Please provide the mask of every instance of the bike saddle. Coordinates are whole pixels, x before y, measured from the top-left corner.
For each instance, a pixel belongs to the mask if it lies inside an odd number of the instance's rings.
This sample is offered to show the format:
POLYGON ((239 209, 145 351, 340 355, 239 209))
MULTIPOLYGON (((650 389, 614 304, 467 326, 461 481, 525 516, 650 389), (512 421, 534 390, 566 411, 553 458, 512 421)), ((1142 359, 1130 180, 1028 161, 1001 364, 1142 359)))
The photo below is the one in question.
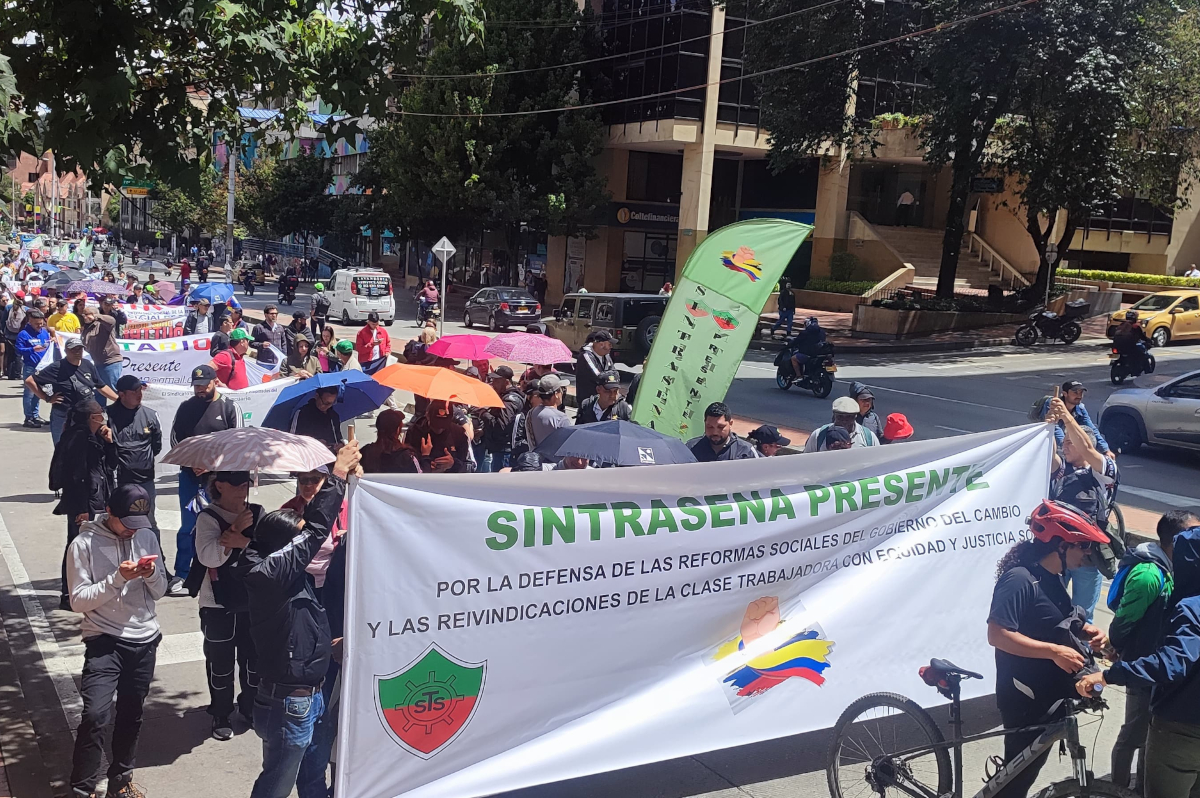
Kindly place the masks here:
POLYGON ((935 658, 931 659, 929 669, 938 673, 943 676, 950 675, 956 675, 963 678, 972 679, 983 679, 982 675, 975 672, 960 668, 947 660, 935 658))

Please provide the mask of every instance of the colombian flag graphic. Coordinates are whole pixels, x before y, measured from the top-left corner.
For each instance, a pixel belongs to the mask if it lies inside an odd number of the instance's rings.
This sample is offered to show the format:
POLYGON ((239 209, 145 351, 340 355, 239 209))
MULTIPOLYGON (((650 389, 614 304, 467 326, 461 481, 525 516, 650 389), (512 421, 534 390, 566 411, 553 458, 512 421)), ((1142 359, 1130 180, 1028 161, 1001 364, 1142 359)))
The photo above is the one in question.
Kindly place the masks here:
MULTIPOLYGON (((737 696, 750 696, 759 695, 792 677, 808 680, 819 687, 825 680, 823 673, 830 665, 827 658, 833 645, 832 641, 821 639, 817 630, 807 630, 794 636, 773 650, 750 659, 745 665, 726 676, 723 681, 737 690, 737 696)), ((744 648, 745 644, 740 636, 720 647, 717 654, 718 660, 744 648)))
POLYGON ((736 252, 730 251, 722 251, 721 260, 725 268, 744 274, 753 282, 759 281, 762 277, 762 265, 755 257, 754 250, 742 245, 736 252))

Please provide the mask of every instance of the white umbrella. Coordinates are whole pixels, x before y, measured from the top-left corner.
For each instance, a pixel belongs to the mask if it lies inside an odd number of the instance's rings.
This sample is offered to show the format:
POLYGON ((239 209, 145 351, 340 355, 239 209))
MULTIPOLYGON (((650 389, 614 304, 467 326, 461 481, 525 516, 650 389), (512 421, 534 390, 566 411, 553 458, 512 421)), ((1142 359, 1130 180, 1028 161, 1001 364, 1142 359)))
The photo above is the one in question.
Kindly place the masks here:
POLYGON ((335 457, 326 446, 313 438, 262 427, 240 427, 189 438, 175 445, 163 459, 163 463, 210 471, 262 471, 284 473, 310 471, 333 462, 335 457))

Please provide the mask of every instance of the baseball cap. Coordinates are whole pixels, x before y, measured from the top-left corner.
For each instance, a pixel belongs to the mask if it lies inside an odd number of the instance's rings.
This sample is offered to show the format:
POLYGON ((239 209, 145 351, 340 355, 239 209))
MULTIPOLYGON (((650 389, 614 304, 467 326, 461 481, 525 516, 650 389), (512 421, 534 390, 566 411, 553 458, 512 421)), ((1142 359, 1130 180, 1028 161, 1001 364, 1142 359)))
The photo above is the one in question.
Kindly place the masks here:
POLYGON ((526 452, 519 455, 513 460, 511 470, 515 472, 543 471, 541 458, 536 452, 526 452))
POLYGON ((134 390, 144 387, 148 384, 140 378, 134 375, 124 375, 118 379, 115 388, 117 392, 130 390, 134 390))
POLYGON ((198 366, 191 371, 191 383, 193 386, 206 385, 216 379, 216 371, 208 364, 198 366))
POLYGON ((79 337, 72 338, 68 338, 64 344, 64 349, 80 349, 84 347, 83 340, 79 337))
POLYGON ((239 327, 231 331, 229 335, 231 341, 250 340, 250 334, 244 329, 239 327))
POLYGON ((470 366, 465 370, 464 375, 471 377, 475 379, 479 379, 480 375, 478 368, 474 366, 470 366))
POLYGON ((354 350, 354 343, 346 339, 338 341, 335 347, 336 352, 343 354, 351 354, 354 350))
POLYGON ((621 382, 619 374, 614 370, 607 370, 600 373, 597 378, 597 386, 606 387, 619 387, 621 382))
POLYGON ((1060 390, 1064 393, 1074 390, 1087 390, 1083 383, 1077 380, 1070 380, 1063 383, 1060 390))
POLYGON ((863 397, 874 399, 874 395, 870 388, 861 383, 855 382, 850 386, 849 396, 856 399, 863 397))
POLYGON ((772 444, 784 446, 791 444, 790 439, 781 435, 777 427, 769 425, 762 425, 749 433, 748 437, 756 441, 760 444, 772 444))
POLYGON ((298 320, 303 319, 307 319, 308 317, 306 312, 302 310, 298 310, 292 313, 293 319, 298 320))
POLYGON ((856 400, 848 396, 844 396, 835 399, 832 405, 832 412, 836 414, 855 415, 859 414, 859 407, 856 400))
POLYGON ((488 380, 499 379, 513 380, 514 375, 513 369, 505 365, 500 365, 488 373, 488 380))
POLYGON ((139 485, 133 484, 127 484, 118 487, 111 493, 107 503, 108 508, 112 516, 116 517, 124 526, 130 529, 151 529, 152 525, 148 516, 151 510, 150 500, 147 491, 139 485))
POLYGON ((825 440, 826 447, 828 448, 830 444, 837 443, 851 443, 852 441, 849 433, 844 428, 833 426, 826 431, 825 440))
POLYGON ((540 394, 551 394, 563 389, 570 384, 567 380, 561 378, 554 374, 550 374, 541 378, 537 383, 537 392, 540 394))

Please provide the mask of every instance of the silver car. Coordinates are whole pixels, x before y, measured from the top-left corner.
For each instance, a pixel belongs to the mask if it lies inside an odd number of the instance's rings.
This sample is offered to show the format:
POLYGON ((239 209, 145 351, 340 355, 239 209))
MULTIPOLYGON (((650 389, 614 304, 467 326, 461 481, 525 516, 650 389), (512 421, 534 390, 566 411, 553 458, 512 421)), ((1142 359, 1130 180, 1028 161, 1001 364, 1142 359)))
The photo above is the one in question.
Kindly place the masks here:
POLYGON ((1177 377, 1168 377, 1155 387, 1137 387, 1118 390, 1111 394, 1104 406, 1100 420, 1100 428, 1110 446, 1119 451, 1129 452, 1146 443, 1196 450, 1200 450, 1200 371, 1196 371, 1177 377))

